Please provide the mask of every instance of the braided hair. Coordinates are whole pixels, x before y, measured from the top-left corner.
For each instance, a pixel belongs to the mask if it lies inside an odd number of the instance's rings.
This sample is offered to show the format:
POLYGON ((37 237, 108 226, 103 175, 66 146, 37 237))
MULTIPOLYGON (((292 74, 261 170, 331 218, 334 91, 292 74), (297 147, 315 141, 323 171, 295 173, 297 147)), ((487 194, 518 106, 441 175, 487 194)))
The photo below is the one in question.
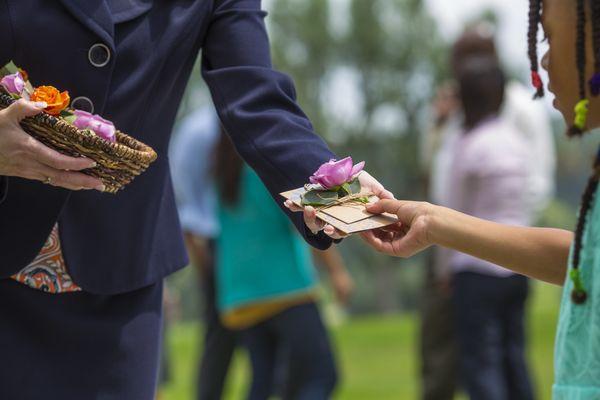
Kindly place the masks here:
MULTIPOLYGON (((586 94, 588 87, 592 96, 598 96, 600 92, 600 0, 589 0, 592 24, 592 29, 595 69, 593 77, 587 82, 585 73, 586 61, 586 9, 585 0, 576 0, 577 13, 576 50, 576 66, 578 74, 578 80, 579 100, 575 107, 575 119, 567 133, 569 137, 581 136, 586 129, 589 101, 586 94)), ((576 227, 573 248, 572 267, 570 273, 570 278, 573 283, 573 290, 571 294, 572 301, 577 304, 585 303, 587 297, 587 293, 584 287, 580 273, 581 253, 583 236, 589 212, 597 190, 600 176, 600 148, 594 162, 594 171, 588 180, 586 188, 582 196, 581 204, 576 227)), ((532 83, 536 90, 535 98, 542 97, 544 93, 541 79, 538 72, 537 41, 538 28, 541 21, 542 0, 530 0, 528 43, 528 53, 531 65, 532 83)))
POLYGON ((590 93, 594 96, 600 95, 600 1, 590 0, 590 7, 592 23, 592 32, 594 55, 594 74, 589 81, 589 85, 590 93))
POLYGON ((539 66, 537 50, 537 38, 539 25, 541 21, 541 0, 530 0, 529 15, 528 42, 528 54, 531 66, 531 78, 532 84, 536 90, 534 98, 540 98, 544 96, 544 88, 542 80, 539 74, 539 66))

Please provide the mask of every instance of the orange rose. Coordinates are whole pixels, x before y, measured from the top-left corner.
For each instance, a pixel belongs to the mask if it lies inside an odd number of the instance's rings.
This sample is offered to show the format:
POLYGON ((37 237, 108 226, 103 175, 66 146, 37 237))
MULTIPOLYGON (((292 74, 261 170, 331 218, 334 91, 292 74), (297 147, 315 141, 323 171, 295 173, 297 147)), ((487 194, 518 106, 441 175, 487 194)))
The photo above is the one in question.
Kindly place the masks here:
POLYGON ((38 102, 46 102, 47 106, 45 112, 52 115, 59 115, 61 111, 65 109, 70 103, 70 99, 69 95, 67 91, 61 93, 55 88, 51 86, 41 86, 36 88, 31 96, 30 100, 38 102))
POLYGON ((22 68, 18 68, 18 70, 20 73, 24 81, 28 81, 28 73, 24 70, 22 68))

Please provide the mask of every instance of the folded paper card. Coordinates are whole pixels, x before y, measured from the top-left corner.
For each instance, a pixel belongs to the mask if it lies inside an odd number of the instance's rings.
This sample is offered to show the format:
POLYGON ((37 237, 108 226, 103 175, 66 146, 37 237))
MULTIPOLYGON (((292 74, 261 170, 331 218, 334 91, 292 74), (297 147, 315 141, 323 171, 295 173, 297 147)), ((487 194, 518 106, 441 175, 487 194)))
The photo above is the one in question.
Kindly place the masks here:
MULTIPOLYGON (((397 222, 397 217, 392 214, 386 213, 379 215, 368 213, 363 203, 350 201, 330 206, 321 207, 315 206, 317 210, 317 217, 334 227, 345 234, 351 234, 387 226, 397 222)), ((304 207, 301 196, 307 192, 306 188, 299 188, 294 190, 281 193, 284 198, 290 200, 299 207, 304 207)), ((374 202, 379 199, 375 196, 369 196, 369 202, 374 202)), ((364 190, 360 192, 367 194, 364 190)))

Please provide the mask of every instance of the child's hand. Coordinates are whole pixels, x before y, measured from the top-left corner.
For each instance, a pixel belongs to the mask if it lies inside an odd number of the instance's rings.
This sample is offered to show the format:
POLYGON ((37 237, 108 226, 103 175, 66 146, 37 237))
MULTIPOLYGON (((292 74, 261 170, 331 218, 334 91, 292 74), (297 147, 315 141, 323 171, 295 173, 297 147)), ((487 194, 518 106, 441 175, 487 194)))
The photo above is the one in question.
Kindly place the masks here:
POLYGON ((428 230, 430 229, 431 217, 436 207, 428 203, 422 202, 391 200, 382 200, 366 207, 368 211, 375 214, 386 212, 397 215, 399 219, 399 223, 383 228, 364 232, 360 235, 365 241, 379 252, 394 256, 408 258, 434 244, 428 239, 428 230))

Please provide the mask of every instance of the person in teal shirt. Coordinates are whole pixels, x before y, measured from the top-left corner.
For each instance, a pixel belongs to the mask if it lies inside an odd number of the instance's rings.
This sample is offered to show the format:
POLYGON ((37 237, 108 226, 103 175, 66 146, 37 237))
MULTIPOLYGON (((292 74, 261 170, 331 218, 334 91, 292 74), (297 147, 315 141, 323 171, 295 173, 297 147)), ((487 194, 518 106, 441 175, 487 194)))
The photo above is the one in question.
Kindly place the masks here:
MULTIPOLYGON (((253 371, 253 378, 248 399, 253 400, 264 400, 275 394, 281 394, 284 399, 317 400, 330 398, 337 380, 337 372, 330 342, 317 306, 318 279, 309 249, 276 204, 255 172, 241 162, 227 136, 223 134, 217 153, 216 174, 219 197, 219 222, 221 229, 217 242, 217 304, 222 321, 228 328, 240 331, 241 342, 248 349, 253 371), (277 375, 283 371, 283 382, 277 380, 277 375), (283 393, 275 393, 279 388, 283 393)), ((338 298, 342 299, 350 293, 352 284, 339 257, 331 249, 319 253, 329 270, 338 298)))
MULTIPOLYGON (((372 213, 391 212, 399 217, 399 225, 388 229, 363 233, 363 238, 378 251, 395 256, 408 257, 434 244, 453 249, 491 262, 521 274, 559 285, 564 285, 555 349, 555 381, 552 394, 555 400, 583 400, 600 399, 600 206, 598 198, 598 182, 600 178, 600 150, 584 193, 575 232, 548 228, 533 228, 504 225, 472 217, 450 209, 420 202, 383 200, 368 207, 372 213)), ((564 116, 569 128, 569 136, 579 136, 600 126, 600 6, 600 2, 579 0, 530 0, 529 54, 532 67, 532 81, 539 98, 545 93, 543 83, 538 71, 537 34, 540 21, 549 44, 549 51, 544 55, 541 65, 549 72, 550 82, 549 88, 556 95, 555 106, 564 116)))

